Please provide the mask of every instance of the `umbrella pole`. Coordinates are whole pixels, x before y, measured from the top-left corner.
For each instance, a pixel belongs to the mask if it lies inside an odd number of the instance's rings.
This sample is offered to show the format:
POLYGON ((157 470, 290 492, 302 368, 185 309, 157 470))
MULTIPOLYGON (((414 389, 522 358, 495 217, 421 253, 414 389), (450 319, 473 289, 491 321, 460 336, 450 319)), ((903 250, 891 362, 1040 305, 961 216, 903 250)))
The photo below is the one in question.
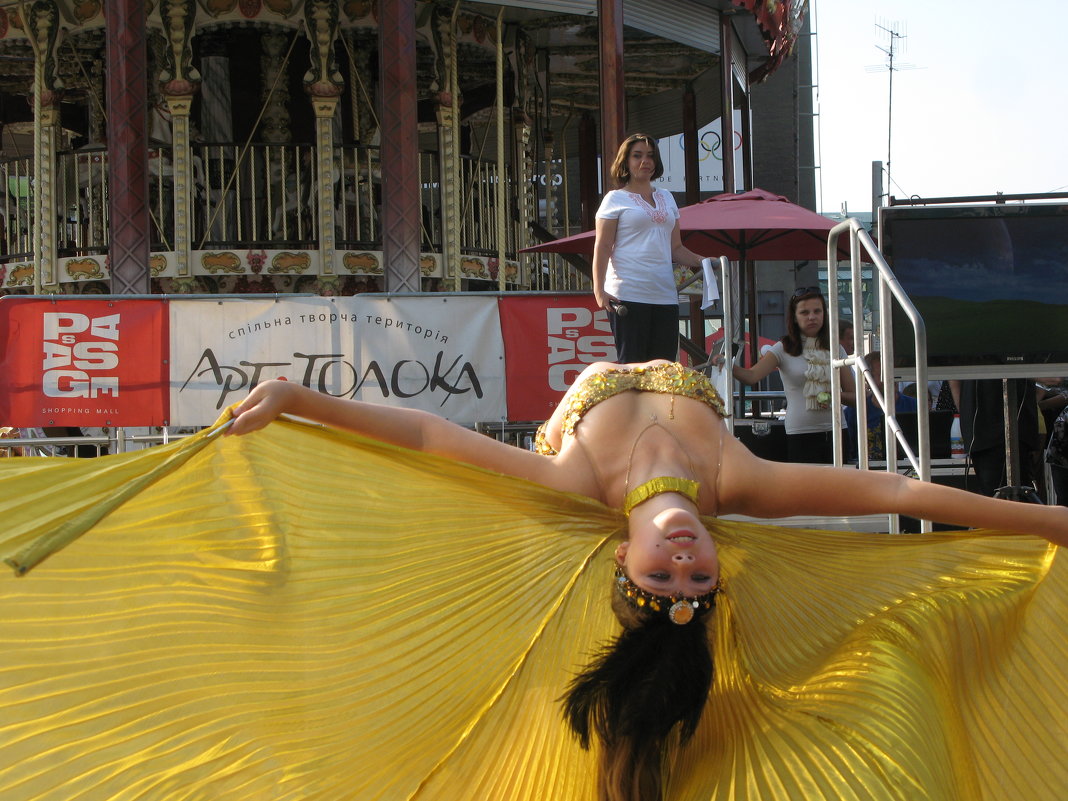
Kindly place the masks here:
MULTIPOLYGON (((750 365, 755 365, 759 359, 759 339, 757 303, 757 294, 755 265, 746 260, 744 249, 740 254, 740 264, 746 279, 746 292, 750 361, 750 365)), ((762 416, 762 411, 758 401, 754 401, 752 414, 753 418, 762 416)), ((745 387, 743 383, 740 394, 741 408, 744 413, 744 401, 745 387)), ((746 333, 743 331, 743 342, 746 333)))

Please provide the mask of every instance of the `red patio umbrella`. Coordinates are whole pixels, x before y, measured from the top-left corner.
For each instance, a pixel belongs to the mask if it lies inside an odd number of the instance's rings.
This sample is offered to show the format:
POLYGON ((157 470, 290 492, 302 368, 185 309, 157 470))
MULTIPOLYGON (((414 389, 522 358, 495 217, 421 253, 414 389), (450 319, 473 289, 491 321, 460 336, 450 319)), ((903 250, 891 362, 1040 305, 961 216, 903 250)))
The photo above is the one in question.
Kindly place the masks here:
MULTIPOLYGON (((739 279, 745 283, 751 329, 757 326, 755 273, 745 262, 755 260, 827 260, 827 236, 837 222, 789 201, 785 197, 756 188, 743 193, 724 193, 680 209, 679 223, 683 241, 687 248, 703 256, 712 257, 724 256, 741 264, 739 279)), ((591 231, 526 248, 524 252, 593 253, 595 232, 591 231)), ((848 236, 842 236, 838 251, 840 260, 848 259, 848 236)), ((750 358, 755 361, 757 356, 755 345, 750 343, 750 358)))
MULTIPOLYGON (((827 236, 837 222, 762 189, 755 189, 742 193, 724 193, 680 209, 680 227, 684 244, 699 255, 713 257, 724 255, 733 261, 758 260, 826 260, 827 236)), ((524 252, 593 253, 595 233, 591 231, 526 248, 524 252)), ((840 258, 847 258, 846 248, 839 247, 840 258)), ((848 237, 843 237, 842 242, 848 245, 848 237)))

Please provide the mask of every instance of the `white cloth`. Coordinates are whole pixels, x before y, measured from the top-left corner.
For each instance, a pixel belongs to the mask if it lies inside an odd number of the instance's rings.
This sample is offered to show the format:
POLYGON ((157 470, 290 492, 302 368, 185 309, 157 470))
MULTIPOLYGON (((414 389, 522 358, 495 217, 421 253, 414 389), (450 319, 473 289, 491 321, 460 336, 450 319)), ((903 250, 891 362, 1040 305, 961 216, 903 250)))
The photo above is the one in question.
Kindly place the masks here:
POLYGON ((830 356, 829 351, 820 349, 816 338, 804 337, 802 356, 806 360, 805 383, 803 389, 807 410, 816 411, 827 407, 829 401, 830 387, 830 356))
POLYGON ((654 190, 655 206, 651 206, 638 194, 622 190, 612 190, 605 195, 596 216, 600 219, 614 219, 618 221, 614 247, 609 259, 604 288, 607 293, 624 301, 666 305, 679 303, 671 256, 671 236, 680 212, 670 192, 654 190))
POLYGON ((715 269, 716 261, 710 258, 704 258, 701 262, 703 274, 703 294, 701 307, 702 311, 707 311, 720 297, 715 269))

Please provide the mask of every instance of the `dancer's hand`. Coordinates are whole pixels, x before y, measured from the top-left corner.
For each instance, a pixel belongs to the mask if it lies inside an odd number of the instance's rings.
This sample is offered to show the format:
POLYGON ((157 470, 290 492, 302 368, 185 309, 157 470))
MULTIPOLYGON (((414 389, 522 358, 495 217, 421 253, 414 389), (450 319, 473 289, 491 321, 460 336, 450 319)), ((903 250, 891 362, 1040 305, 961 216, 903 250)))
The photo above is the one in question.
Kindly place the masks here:
POLYGON ((257 430, 267 425, 288 409, 289 402, 294 392, 299 390, 299 386, 291 384, 284 379, 266 381, 257 385, 244 400, 235 407, 232 413, 234 421, 225 433, 229 435, 243 435, 257 430))

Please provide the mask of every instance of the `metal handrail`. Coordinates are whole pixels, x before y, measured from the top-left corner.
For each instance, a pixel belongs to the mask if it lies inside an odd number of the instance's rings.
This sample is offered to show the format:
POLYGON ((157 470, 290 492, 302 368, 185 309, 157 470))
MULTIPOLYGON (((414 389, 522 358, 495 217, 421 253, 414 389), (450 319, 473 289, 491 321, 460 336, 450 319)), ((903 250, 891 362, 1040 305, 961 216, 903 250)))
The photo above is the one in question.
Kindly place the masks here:
MULTIPOLYGON (((868 469, 866 395, 860 388, 870 386, 873 397, 884 412, 886 445, 886 471, 897 472, 897 445, 901 445, 909 462, 921 481, 929 482, 931 478, 929 426, 929 404, 925 402, 928 377, 926 327, 922 317, 901 286, 889 265, 867 232, 856 219, 849 218, 831 228, 828 238, 828 316, 832 322, 838 319, 838 283, 833 265, 837 264, 838 238, 848 230, 851 273, 851 297, 854 326, 862 317, 861 247, 871 260, 879 298, 879 325, 881 352, 882 392, 875 385, 868 363, 864 337, 855 337, 854 353, 844 359, 831 358, 832 367, 851 367, 854 376, 858 429, 858 453, 861 469, 868 469), (887 402, 886 387, 894 388, 893 353, 892 299, 896 301, 912 325, 916 367, 918 456, 912 451, 896 418, 893 405, 887 402), (833 270, 835 279, 829 278, 833 270)), ((841 466, 842 429, 840 416, 834 417, 833 435, 836 466, 841 466)), ((841 401, 841 383, 835 379, 832 383, 832 408, 839 408, 841 401)), ((839 343, 837 325, 830 325, 832 355, 838 353, 839 343)), ((891 516, 891 530, 899 530, 898 514, 891 516)), ((931 521, 922 520, 921 531, 932 531, 931 521)))

